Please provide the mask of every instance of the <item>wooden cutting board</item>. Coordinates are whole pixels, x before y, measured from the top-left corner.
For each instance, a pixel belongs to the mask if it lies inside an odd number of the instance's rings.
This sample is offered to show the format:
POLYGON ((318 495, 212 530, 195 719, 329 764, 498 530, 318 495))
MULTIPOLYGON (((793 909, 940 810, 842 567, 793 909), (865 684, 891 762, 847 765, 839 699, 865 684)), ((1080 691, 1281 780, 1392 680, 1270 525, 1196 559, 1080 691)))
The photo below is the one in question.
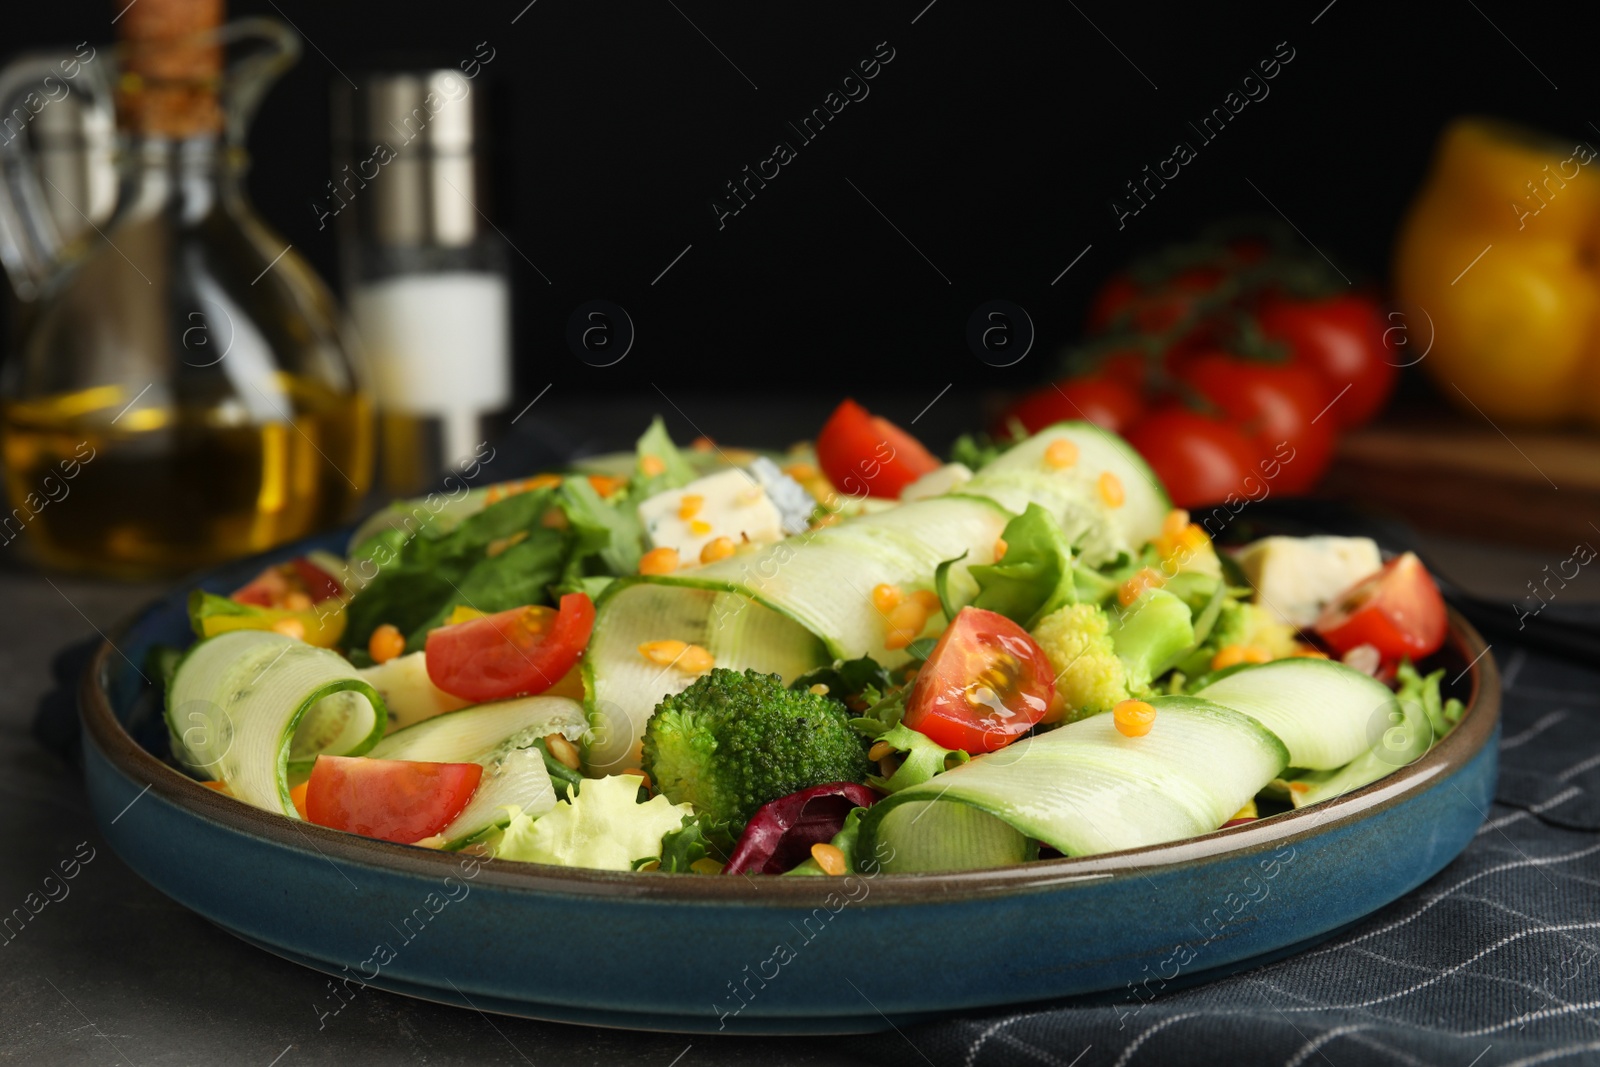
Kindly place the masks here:
POLYGON ((1342 438, 1336 460, 1317 495, 1393 512, 1421 529, 1466 539, 1517 544, 1568 553, 1581 541, 1600 546, 1600 434, 1573 430, 1556 431, 1494 426, 1485 420, 1428 409, 1405 409, 1342 438))

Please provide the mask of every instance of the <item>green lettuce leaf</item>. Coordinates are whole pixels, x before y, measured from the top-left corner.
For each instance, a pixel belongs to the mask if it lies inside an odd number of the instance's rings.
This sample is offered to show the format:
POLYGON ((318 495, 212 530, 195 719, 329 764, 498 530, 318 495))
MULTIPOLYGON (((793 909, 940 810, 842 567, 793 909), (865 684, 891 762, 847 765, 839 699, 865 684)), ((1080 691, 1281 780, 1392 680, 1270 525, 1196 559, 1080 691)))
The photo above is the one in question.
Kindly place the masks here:
POLYGON ((1030 503, 1024 512, 1009 521, 1001 535, 1007 546, 1004 556, 992 564, 970 567, 970 573, 981 588, 972 605, 998 613, 1030 629, 1039 619, 1064 605, 1077 602, 1072 549, 1055 518, 1039 505, 1030 503))

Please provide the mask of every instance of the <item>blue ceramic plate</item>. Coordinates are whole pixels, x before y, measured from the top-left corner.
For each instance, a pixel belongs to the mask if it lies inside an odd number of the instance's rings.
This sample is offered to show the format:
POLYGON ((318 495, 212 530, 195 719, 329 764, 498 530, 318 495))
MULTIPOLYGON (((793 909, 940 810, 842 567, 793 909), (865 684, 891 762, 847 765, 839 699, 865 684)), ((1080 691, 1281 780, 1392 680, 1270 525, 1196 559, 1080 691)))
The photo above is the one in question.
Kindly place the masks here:
MULTIPOLYGON (((1486 814, 1496 777, 1499 677, 1479 635, 1457 616, 1442 661, 1469 707, 1459 727, 1424 757, 1372 786, 1327 803, 1186 841, 1106 855, 952 874, 797 879, 628 874, 485 861, 366 839, 272 815, 209 791, 168 764, 158 696, 140 672, 151 645, 189 642, 184 589, 175 590, 116 631, 99 651, 81 692, 87 787, 100 828, 119 856, 154 886, 223 928, 269 951, 333 975, 324 1009, 331 1013, 360 985, 501 1013, 569 1022, 685 1032, 840 1033, 872 1031, 956 1011, 1106 992, 1132 1009, 1161 988, 1267 961, 1324 938, 1417 887, 1461 852, 1486 814)), ((198 584, 215 592, 236 588, 270 561, 334 543, 304 544, 219 572, 198 584)))

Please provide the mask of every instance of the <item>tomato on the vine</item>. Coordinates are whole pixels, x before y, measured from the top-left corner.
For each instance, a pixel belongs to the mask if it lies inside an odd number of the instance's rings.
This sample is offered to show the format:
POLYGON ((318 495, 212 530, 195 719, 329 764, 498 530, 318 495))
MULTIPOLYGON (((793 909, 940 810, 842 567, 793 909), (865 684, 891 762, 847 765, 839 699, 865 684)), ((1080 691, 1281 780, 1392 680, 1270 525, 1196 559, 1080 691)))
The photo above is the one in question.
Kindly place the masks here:
POLYGON ((1319 481, 1331 461, 1335 442, 1335 430, 1331 417, 1320 417, 1330 398, 1325 381, 1317 373, 1306 366, 1244 359, 1223 352, 1213 352, 1191 359, 1180 372, 1182 378, 1248 436, 1263 456, 1289 446, 1294 459, 1280 467, 1274 489, 1291 494, 1308 492, 1319 481))
POLYGON ((968 606, 959 611, 918 673, 907 700, 903 723, 945 747, 975 754, 995 751, 1016 740, 1044 718, 1055 698, 1054 672, 1042 649, 1022 627, 995 612, 968 606))
POLYGON ((1169 406, 1152 413, 1132 428, 1126 439, 1149 464, 1176 506, 1187 508, 1225 500, 1229 495, 1252 496, 1245 479, 1255 475, 1263 454, 1239 428, 1224 420, 1178 406, 1169 406))
POLYGON ((1254 313, 1265 337, 1288 345, 1291 363, 1308 367, 1320 374, 1329 385, 1329 416, 1339 428, 1355 427, 1371 420, 1386 403, 1396 383, 1398 367, 1390 362, 1384 341, 1385 321, 1377 302, 1364 295, 1347 293, 1318 299, 1303 299, 1277 294, 1263 296, 1254 313))
POLYGON ((1113 327, 1130 328, 1139 333, 1150 334, 1165 332, 1196 313, 1200 302, 1212 295, 1228 275, 1223 268, 1212 266, 1199 266, 1182 270, 1151 285, 1141 285, 1126 273, 1116 274, 1101 288, 1091 303, 1087 323, 1090 333, 1099 333, 1113 327))
POLYGON ((854 400, 846 399, 835 410, 819 433, 815 445, 820 467, 832 485, 845 495, 896 498, 907 485, 942 465, 940 461, 912 435, 884 418, 872 415, 854 400))
POLYGON ((1060 380, 1034 391, 1010 408, 1002 421, 1002 430, 1016 420, 1030 433, 1065 420, 1086 420, 1114 433, 1122 433, 1138 419, 1143 410, 1143 401, 1137 389, 1121 381, 1101 376, 1083 376, 1060 380))

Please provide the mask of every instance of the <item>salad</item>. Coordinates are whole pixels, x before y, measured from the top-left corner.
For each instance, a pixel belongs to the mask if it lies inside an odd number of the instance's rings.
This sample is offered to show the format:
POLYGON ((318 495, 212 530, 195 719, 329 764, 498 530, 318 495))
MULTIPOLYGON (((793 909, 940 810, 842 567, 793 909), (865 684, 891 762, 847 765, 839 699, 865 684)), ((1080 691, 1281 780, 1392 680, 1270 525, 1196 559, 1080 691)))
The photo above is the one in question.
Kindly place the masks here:
POLYGON ((1107 852, 1182 839, 1335 797, 1411 763, 1453 728, 1464 709, 1415 667, 1443 645, 1447 618, 1435 583, 1413 554, 1385 561, 1369 539, 1271 537, 1229 552, 1213 545, 1211 521, 1174 508, 1142 459, 1117 436, 1086 422, 1060 422, 1007 445, 966 439, 946 464, 903 430, 846 399, 810 443, 780 455, 672 441, 658 419, 628 453, 519 481, 437 493, 379 511, 354 534, 344 558, 319 553, 270 568, 240 590, 191 594, 194 646, 162 655, 172 756, 217 792, 286 817, 398 843, 579 868, 805 876, 966 869, 1107 852))

